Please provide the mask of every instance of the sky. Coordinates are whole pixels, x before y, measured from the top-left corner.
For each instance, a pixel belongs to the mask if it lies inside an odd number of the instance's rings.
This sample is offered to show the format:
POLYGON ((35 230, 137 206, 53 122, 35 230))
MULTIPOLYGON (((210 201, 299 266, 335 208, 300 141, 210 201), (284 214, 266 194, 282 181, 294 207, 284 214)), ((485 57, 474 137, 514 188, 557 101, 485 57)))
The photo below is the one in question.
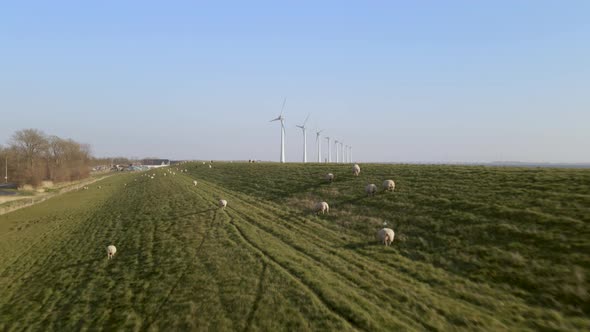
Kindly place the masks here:
MULTIPOLYGON (((157 157, 175 159, 208 159, 225 160, 254 159, 278 161, 280 153, 280 124, 268 121, 278 116, 285 97, 286 161, 302 161, 303 137, 298 127, 309 113, 308 160, 317 160, 315 130, 352 146, 355 162, 477 162, 502 161, 545 162, 590 162, 590 1, 146 1, 17 1, 0 3, 0 144, 7 144, 13 132, 29 127, 91 145, 95 156, 157 157)), ((322 160, 328 156, 325 138, 322 143, 322 160)))

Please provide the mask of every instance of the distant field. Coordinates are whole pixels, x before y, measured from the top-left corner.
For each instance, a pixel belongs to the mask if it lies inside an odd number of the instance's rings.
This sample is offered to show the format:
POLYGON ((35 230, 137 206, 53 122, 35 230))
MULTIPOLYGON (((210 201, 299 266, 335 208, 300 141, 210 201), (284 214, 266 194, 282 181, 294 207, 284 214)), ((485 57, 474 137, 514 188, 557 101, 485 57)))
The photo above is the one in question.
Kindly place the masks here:
POLYGON ((67 193, 34 206, 0 216, 0 330, 14 331, 25 330, 60 331, 92 329, 146 331, 202 330, 279 331, 320 330, 408 331, 419 330, 563 330, 590 330, 590 170, 469 166, 363 165, 359 178, 351 176, 350 165, 214 163, 211 169, 199 162, 178 166, 189 171, 163 177, 164 169, 155 170, 155 180, 136 174, 120 174, 90 185, 90 189, 67 193), (396 180, 396 192, 366 197, 363 187, 368 183, 380 184, 385 179, 396 180), (378 246, 373 235, 386 222, 397 233, 393 247, 378 246), (316 217, 309 209, 319 199, 330 203, 330 215, 316 217), (114 259, 107 262, 106 245, 116 244, 118 251, 114 259), (327 171, 336 174, 335 183, 325 183, 321 178, 327 171), (227 209, 219 210, 216 204, 221 197, 229 201, 227 209))

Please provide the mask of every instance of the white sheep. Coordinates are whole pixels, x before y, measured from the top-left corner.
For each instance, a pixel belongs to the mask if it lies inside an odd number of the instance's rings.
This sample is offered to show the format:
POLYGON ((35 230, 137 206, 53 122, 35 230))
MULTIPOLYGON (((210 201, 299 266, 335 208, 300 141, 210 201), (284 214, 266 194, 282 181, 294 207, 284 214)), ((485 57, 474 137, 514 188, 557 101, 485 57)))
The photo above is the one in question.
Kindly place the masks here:
POLYGON ((352 169, 353 173, 354 176, 358 176, 360 173, 360 166, 357 164, 355 164, 352 169))
POLYGON ((383 183, 383 187, 384 191, 394 191, 395 185, 394 181, 392 180, 385 180, 383 183))
POLYGON ((208 168, 212 168, 212 165, 211 164, 207 165, 210 167, 208 168))
POLYGON ((334 178, 334 175, 331 173, 327 173, 324 178, 325 178, 325 180, 329 182, 333 182, 334 178))
POLYGON ((322 213, 320 214, 329 213, 329 206, 327 202, 319 202, 315 205, 314 210, 317 214, 322 213))
POLYGON ((193 182, 194 186, 197 186, 197 180, 194 180, 193 182))
POLYGON ((227 205, 227 201, 222 199, 220 200, 219 201, 219 205, 222 209, 226 209, 225 208, 227 205))
POLYGON ((365 189, 366 192, 368 196, 374 196, 377 191, 377 186, 374 184, 368 184, 365 189))
POLYGON ((98 186, 98 189, 102 189, 102 186, 98 186))
POLYGON ((108 259, 112 259, 116 253, 117 250, 115 246, 113 245, 109 245, 107 248, 107 254, 108 259))
POLYGON ((385 244, 383 245, 388 246, 393 242, 395 234, 393 230, 389 228, 383 228, 377 232, 377 238, 379 242, 385 244))

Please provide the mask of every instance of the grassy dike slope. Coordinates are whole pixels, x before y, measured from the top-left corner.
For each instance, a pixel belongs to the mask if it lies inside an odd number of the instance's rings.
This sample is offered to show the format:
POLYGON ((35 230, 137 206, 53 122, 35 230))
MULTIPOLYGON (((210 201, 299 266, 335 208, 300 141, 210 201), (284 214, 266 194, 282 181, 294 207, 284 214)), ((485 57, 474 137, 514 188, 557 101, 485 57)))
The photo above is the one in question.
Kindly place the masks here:
POLYGON ((590 170, 578 170, 397 165, 362 165, 361 177, 352 178, 349 165, 214 163, 211 169, 199 163, 181 165, 189 172, 165 177, 161 168, 153 180, 136 174, 117 175, 94 185, 89 189, 65 194, 29 208, 0 216, 0 330, 20 330, 29 327, 36 330, 124 329, 141 331, 181 329, 188 330, 458 330, 571 330, 590 329, 588 287, 590 265, 590 170), (396 230, 396 240, 390 249, 376 245, 373 236, 385 220, 396 230), (396 180, 396 192, 366 197, 363 190, 367 182, 379 184, 388 177, 396 180), (318 217, 309 212, 310 205, 321 199, 331 204, 331 215, 318 217), (119 250, 114 260, 107 262, 105 247, 112 242, 119 250), (320 177, 329 170, 337 176, 333 184, 324 184, 320 177), (219 210, 215 204, 220 197, 230 201, 227 210, 219 210))

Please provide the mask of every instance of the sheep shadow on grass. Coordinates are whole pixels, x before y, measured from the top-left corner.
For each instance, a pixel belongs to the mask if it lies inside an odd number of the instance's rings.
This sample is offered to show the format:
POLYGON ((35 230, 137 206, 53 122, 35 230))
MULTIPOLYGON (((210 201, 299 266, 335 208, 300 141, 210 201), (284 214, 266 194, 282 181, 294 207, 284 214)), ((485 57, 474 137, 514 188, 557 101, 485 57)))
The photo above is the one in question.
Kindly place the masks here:
POLYGON ((353 250, 366 248, 367 247, 378 245, 379 244, 375 241, 360 241, 362 242, 349 243, 342 246, 340 247, 353 250))
POLYGON ((53 273, 63 270, 69 269, 72 268, 76 268, 89 265, 96 262, 102 261, 107 258, 106 257, 106 252, 104 258, 96 258, 83 261, 79 261, 75 263, 70 264, 56 267, 50 270, 52 274, 53 273))

